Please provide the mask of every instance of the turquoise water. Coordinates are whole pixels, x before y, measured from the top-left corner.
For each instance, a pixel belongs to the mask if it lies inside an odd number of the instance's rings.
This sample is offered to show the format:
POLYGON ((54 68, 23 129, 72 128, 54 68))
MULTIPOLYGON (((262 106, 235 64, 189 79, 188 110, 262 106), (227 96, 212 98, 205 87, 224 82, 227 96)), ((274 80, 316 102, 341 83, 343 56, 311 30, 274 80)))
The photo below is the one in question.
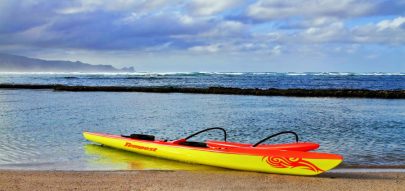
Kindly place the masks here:
MULTIPOLYGON (((118 134, 141 133, 153 134, 162 139, 177 139, 204 128, 217 126, 226 128, 229 133, 229 140, 233 141, 253 143, 268 135, 279 131, 292 130, 301 135, 301 140, 321 143, 319 151, 342 154, 345 158, 343 166, 352 165, 368 166, 405 165, 405 100, 365 99, 275 97, 222 95, 133 93, 101 92, 56 92, 48 90, 0 90, 0 168, 17 169, 109 170, 122 169, 151 169, 180 168, 201 168, 194 165, 177 163, 140 156, 130 153, 93 145, 82 138, 81 131, 92 131, 118 134)), ((214 132, 209 135, 200 137, 197 139, 221 138, 221 134, 214 132)), ((293 141, 292 137, 286 136, 278 141, 293 141)))

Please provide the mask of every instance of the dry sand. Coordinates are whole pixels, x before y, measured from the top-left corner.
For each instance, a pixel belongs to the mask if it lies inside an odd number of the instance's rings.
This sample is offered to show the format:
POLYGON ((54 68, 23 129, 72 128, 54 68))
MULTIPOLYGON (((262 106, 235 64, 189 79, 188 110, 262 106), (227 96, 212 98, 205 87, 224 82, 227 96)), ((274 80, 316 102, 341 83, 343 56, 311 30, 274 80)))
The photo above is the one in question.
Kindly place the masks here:
POLYGON ((0 190, 89 190, 93 191, 98 190, 275 190, 279 191, 288 190, 308 190, 312 191, 321 190, 365 190, 400 191, 405 190, 405 173, 398 172, 382 173, 380 172, 376 173, 370 172, 364 173, 326 173, 322 175, 312 177, 281 175, 248 172, 230 171, 132 171, 90 171, 86 172, 64 171, 14 171, 2 170, 0 173, 0 190))

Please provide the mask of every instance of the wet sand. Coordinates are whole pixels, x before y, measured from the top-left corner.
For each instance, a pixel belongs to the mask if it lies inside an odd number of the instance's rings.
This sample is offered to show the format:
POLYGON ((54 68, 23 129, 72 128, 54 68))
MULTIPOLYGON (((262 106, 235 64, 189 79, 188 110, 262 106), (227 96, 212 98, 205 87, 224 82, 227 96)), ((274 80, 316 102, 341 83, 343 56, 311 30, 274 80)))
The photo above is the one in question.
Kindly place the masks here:
POLYGON ((358 191, 365 190, 398 191, 405 190, 405 173, 401 172, 383 172, 327 173, 317 176, 310 177, 268 174, 250 172, 230 171, 20 171, 0 170, 0 190, 87 190, 197 190, 275 190, 279 191, 288 190, 306 190, 310 191, 323 190, 354 190, 358 191))

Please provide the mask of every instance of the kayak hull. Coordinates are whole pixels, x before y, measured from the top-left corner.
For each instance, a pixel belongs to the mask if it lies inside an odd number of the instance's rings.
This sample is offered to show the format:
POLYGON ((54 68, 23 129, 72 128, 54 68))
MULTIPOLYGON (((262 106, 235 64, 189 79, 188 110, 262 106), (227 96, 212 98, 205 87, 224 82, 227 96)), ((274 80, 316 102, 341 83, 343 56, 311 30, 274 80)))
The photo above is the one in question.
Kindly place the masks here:
POLYGON ((232 169, 241 170, 262 172, 283 174, 304 175, 316 175, 331 169, 335 167, 341 163, 343 159, 340 155, 331 154, 293 151, 261 150, 257 150, 249 148, 227 148, 223 149, 203 148, 194 147, 179 145, 174 145, 168 142, 158 141, 149 141, 126 138, 114 135, 99 133, 84 132, 83 135, 87 140, 107 146, 128 151, 146 155, 179 161, 201 164, 232 169))

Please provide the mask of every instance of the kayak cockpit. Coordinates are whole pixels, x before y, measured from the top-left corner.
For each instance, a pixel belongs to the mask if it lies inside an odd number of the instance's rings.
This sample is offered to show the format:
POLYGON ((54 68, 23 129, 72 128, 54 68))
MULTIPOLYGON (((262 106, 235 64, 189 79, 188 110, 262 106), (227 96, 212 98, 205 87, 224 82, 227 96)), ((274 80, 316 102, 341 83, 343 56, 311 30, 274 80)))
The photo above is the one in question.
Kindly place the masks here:
POLYGON ((154 135, 140 134, 132 134, 128 135, 120 135, 123 137, 133 139, 146 140, 151 141, 155 141, 155 137, 154 135))
POLYGON ((314 150, 319 148, 319 144, 310 142, 299 142, 298 136, 295 132, 291 131, 285 131, 274 134, 263 139, 259 141, 255 144, 251 144, 231 142, 227 142, 227 133, 225 129, 218 127, 214 127, 199 131, 185 138, 180 139, 171 141, 163 140, 156 140, 154 135, 140 134, 120 135, 123 137, 131 139, 147 141, 156 142, 161 142, 172 145, 180 145, 184 146, 205 148, 218 149, 246 148, 261 150, 279 150, 302 151, 307 151, 314 150), (212 130, 221 130, 224 136, 223 141, 209 140, 204 142, 188 141, 191 138, 204 132, 210 131, 212 130), (274 144, 261 144, 264 142, 274 137, 278 136, 284 134, 293 134, 295 138, 296 143, 274 144))

